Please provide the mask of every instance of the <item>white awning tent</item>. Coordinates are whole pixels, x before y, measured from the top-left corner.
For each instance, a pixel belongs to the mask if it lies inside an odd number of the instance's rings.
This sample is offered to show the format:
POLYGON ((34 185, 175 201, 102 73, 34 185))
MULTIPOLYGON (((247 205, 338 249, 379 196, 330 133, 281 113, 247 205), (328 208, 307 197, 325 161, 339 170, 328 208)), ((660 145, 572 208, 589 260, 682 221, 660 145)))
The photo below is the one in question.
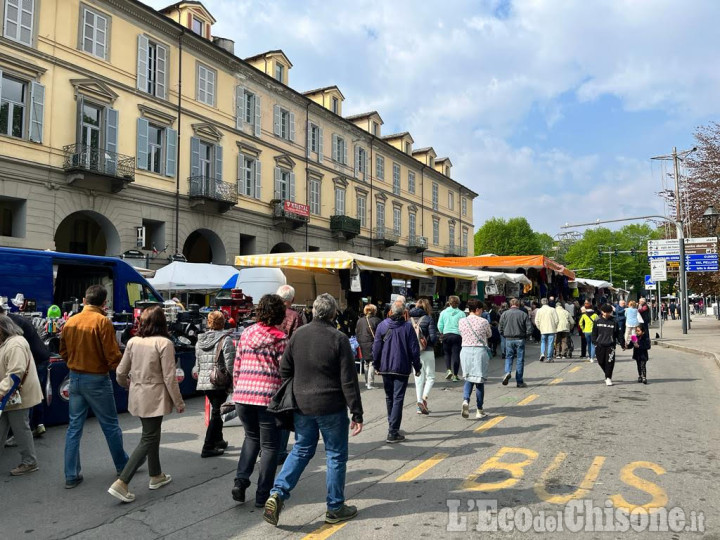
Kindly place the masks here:
POLYGON ((209 291, 221 289, 231 276, 237 274, 237 269, 232 266, 201 263, 191 263, 175 261, 156 271, 153 278, 147 280, 157 291, 209 291))
POLYGON ((578 284, 587 288, 601 288, 599 289, 605 288, 609 289, 613 287, 612 283, 602 280, 596 280, 580 278, 576 278, 575 280, 578 284))

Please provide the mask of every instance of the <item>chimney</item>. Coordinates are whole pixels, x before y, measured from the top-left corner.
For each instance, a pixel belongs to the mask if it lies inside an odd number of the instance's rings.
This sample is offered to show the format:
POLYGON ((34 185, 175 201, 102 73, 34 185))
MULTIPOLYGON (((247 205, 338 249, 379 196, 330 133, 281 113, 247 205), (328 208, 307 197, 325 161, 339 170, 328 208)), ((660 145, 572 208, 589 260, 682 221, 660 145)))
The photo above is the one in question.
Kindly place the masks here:
POLYGON ((220 47, 225 50, 231 54, 235 54, 234 48, 236 43, 231 39, 214 36, 212 38, 214 44, 220 47))

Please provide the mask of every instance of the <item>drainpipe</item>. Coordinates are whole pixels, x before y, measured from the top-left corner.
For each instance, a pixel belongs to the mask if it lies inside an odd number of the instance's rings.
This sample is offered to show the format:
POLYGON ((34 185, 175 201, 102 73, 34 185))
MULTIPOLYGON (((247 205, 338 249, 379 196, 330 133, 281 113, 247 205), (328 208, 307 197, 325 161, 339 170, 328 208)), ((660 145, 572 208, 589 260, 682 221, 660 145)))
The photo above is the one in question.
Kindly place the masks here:
POLYGON ((373 256, 373 186, 373 168, 374 166, 373 143, 375 136, 371 134, 370 145, 370 164, 369 168, 370 176, 370 193, 368 202, 366 205, 366 209, 369 213, 370 246, 370 256, 373 256))
POLYGON ((178 98, 177 109, 178 121, 177 138, 176 171, 175 215, 175 231, 174 238, 175 242, 174 251, 175 255, 179 253, 179 241, 180 185, 180 157, 181 153, 182 109, 182 63, 183 43, 182 39, 185 33, 183 28, 178 39, 179 51, 178 86, 178 98))
MULTIPOLYGON (((310 193, 309 178, 309 158, 308 158, 310 151, 310 139, 308 136, 310 124, 309 121, 309 114, 310 100, 306 104, 306 128, 305 132, 306 136, 305 155, 305 164, 306 186, 306 205, 310 206, 310 202, 309 197, 310 193)), ((307 252, 309 248, 308 245, 308 230, 310 218, 309 216, 305 228, 305 251, 307 252)))

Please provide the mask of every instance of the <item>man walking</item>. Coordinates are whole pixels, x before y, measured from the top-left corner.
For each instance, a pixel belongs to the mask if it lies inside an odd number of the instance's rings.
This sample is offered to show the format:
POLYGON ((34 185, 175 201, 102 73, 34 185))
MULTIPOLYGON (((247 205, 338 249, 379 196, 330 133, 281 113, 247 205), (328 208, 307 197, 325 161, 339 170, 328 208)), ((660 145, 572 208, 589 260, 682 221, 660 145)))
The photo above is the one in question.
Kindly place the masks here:
POLYGON ((612 377, 615 361, 615 347, 619 336, 617 323, 613 315, 613 310, 612 306, 608 304, 604 304, 601 308, 602 317, 596 320, 593 327, 591 339, 594 346, 597 360, 605 375, 605 382, 607 386, 613 386, 612 377))
POLYGON ((553 362, 554 341, 557 330, 559 319, 556 310, 550 306, 547 298, 541 298, 541 307, 538 311, 535 317, 535 324, 540 332, 541 336, 541 340, 540 361, 542 362, 547 358, 548 362, 553 362))
POLYGON ((275 482, 264 508, 263 519, 276 527, 285 501, 297 484, 304 470, 314 456, 321 433, 324 443, 327 465, 326 480, 327 490, 325 523, 334 524, 354 518, 357 514, 357 507, 345 505, 344 491, 348 453, 348 427, 354 437, 363 430, 363 412, 357 374, 348 338, 334 327, 338 304, 330 294, 325 293, 318 296, 313 305, 313 320, 293 333, 281 361, 280 374, 284 382, 293 378, 293 392, 297 408, 294 413, 296 441, 275 482), (352 416, 352 422, 348 418, 348 408, 352 416))
POLYGON ((513 361, 516 358, 516 372, 515 372, 517 387, 522 389, 528 386, 523 382, 524 366, 525 340, 532 334, 533 328, 532 322, 526 312, 519 309, 519 300, 514 298, 510 300, 510 309, 506 310, 502 315, 498 326, 500 334, 504 336, 506 345, 505 364, 505 374, 501 384, 507 385, 511 377, 513 361))
POLYGON ((70 371, 69 424, 67 428, 64 460, 66 489, 74 488, 82 482, 80 459, 80 441, 88 410, 92 410, 99 422, 105 436, 117 473, 121 473, 129 458, 123 448, 122 430, 119 425, 112 384, 108 372, 117 368, 122 356, 119 349, 114 329, 104 310, 108 292, 102 285, 92 285, 86 290, 83 311, 70 318, 63 328, 60 341, 60 354, 65 360, 70 371))
POLYGON ((390 311, 390 317, 382 321, 377 327, 373 347, 373 361, 376 372, 382 375, 387 405, 389 430, 386 442, 392 444, 402 442, 405 438, 399 431, 402 419, 402 410, 409 377, 413 370, 417 378, 421 373, 420 350, 417 336, 411 323, 405 320, 406 305, 404 301, 396 300, 392 305, 390 311))
POLYGON ((570 339, 571 341, 570 331, 574 324, 574 320, 568 311, 563 306, 562 302, 558 302, 555 309, 558 317, 558 322, 556 338, 556 358, 567 358, 570 352, 570 339))

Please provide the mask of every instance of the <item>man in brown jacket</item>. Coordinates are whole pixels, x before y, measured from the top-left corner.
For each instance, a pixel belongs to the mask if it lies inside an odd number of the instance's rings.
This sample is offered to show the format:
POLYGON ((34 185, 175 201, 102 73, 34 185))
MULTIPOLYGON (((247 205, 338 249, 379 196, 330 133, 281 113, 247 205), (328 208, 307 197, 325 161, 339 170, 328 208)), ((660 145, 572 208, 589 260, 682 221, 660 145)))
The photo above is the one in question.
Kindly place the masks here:
POLYGON ((70 371, 69 424, 66 435, 65 456, 65 466, 66 489, 74 488, 82 482, 79 449, 83 428, 89 409, 93 411, 101 426, 111 453, 118 475, 129 459, 123 448, 122 431, 119 425, 112 384, 108 371, 116 369, 122 357, 115 335, 114 329, 104 310, 107 297, 107 290, 102 285, 93 285, 86 290, 83 311, 68 320, 61 332, 60 353, 65 360, 70 371))

